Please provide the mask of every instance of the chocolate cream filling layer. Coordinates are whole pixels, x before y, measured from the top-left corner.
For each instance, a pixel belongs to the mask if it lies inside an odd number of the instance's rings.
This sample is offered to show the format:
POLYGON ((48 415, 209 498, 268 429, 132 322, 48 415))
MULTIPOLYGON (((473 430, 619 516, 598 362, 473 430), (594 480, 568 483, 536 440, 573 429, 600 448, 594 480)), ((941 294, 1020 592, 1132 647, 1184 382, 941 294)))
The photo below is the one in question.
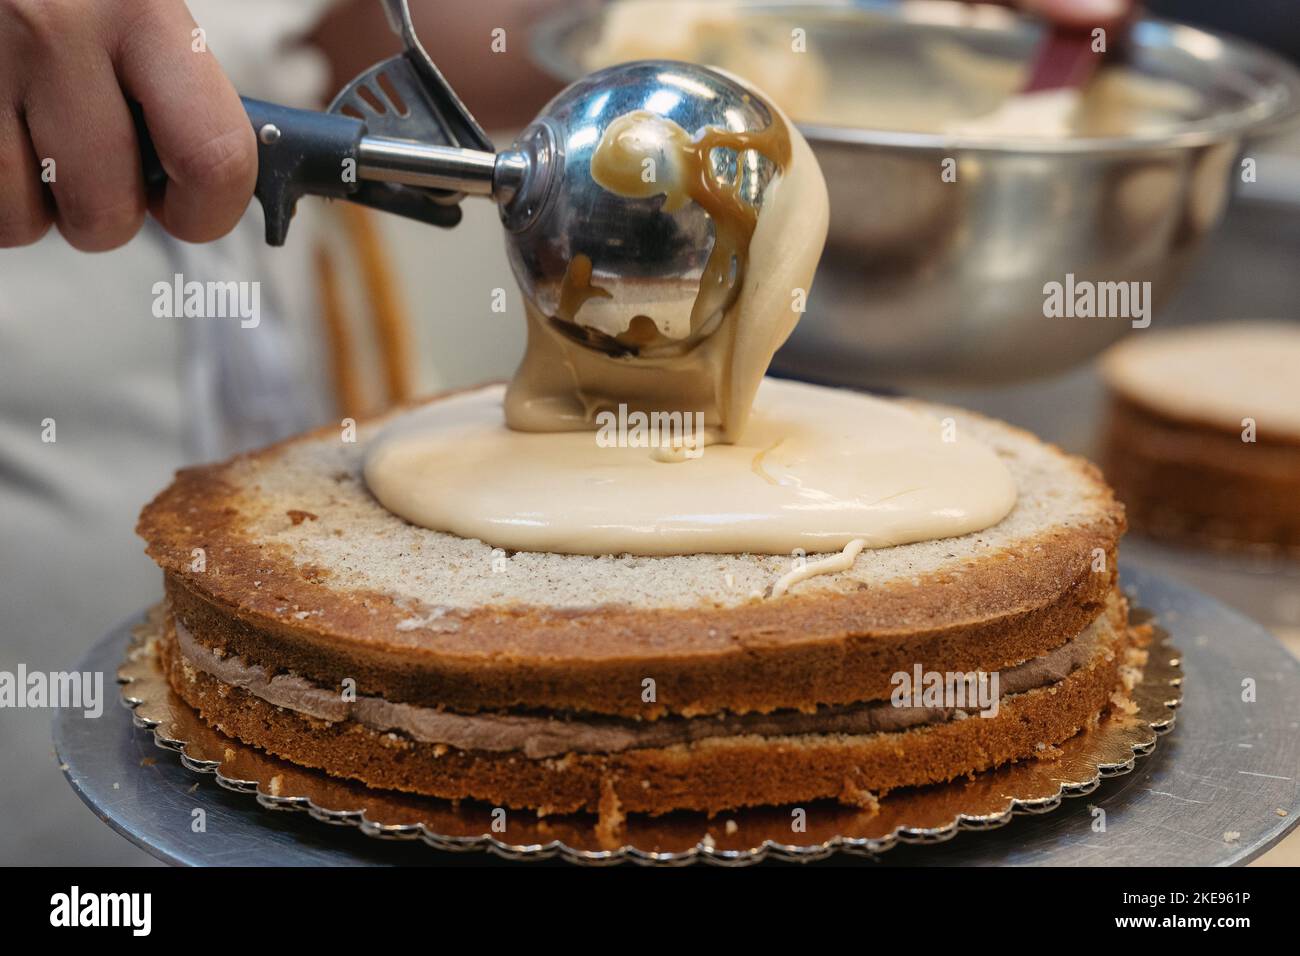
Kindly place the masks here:
MULTIPOLYGON (((355 721, 375 731, 401 733, 418 742, 447 745, 464 751, 521 752, 528 758, 548 758, 570 753, 614 753, 633 749, 666 747, 710 738, 754 735, 767 737, 818 734, 857 735, 901 731, 976 715, 974 710, 949 707, 896 706, 889 700, 822 708, 810 713, 789 710, 763 714, 724 714, 694 717, 669 717, 648 721, 594 715, 491 712, 464 714, 365 695, 347 701, 341 690, 321 686, 292 673, 274 673, 257 663, 230 656, 199 642, 180 620, 174 620, 179 654, 188 665, 226 684, 237 687, 270 704, 327 722, 355 721)), ((1000 671, 998 689, 1002 698, 1059 682, 1103 651, 1114 631, 1105 613, 1079 635, 1047 654, 1000 671)))

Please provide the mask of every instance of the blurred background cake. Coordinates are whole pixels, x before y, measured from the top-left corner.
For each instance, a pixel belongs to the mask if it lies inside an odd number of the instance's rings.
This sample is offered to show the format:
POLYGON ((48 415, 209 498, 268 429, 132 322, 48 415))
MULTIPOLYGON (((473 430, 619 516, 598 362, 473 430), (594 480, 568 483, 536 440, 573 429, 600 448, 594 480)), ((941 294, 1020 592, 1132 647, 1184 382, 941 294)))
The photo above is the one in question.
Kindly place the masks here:
POLYGON ((1102 460, 1106 473, 1126 505, 1131 526, 1153 536, 1212 547, 1250 548, 1296 556, 1300 553, 1300 324, 1238 322, 1132 337, 1108 351, 1101 367, 1110 394, 1102 460))

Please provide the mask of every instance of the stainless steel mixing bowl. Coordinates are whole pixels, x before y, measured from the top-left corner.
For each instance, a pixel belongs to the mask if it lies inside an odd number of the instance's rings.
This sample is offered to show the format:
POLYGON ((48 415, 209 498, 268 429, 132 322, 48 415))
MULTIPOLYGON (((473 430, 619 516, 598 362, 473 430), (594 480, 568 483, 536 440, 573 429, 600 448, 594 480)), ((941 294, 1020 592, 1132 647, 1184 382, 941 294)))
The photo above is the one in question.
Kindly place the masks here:
MULTIPOLYGON (((806 313, 774 367, 813 378, 862 385, 886 385, 921 380, 964 383, 1007 381, 1055 372, 1085 360, 1130 330, 1125 318, 1049 318, 1044 315, 1044 284, 1066 280, 1149 281, 1156 307, 1169 296, 1221 216, 1233 187, 1243 143, 1293 117, 1300 108, 1300 74, 1286 61, 1244 42, 1163 21, 1143 20, 1132 31, 1126 63, 1143 75, 1181 82, 1201 95, 1201 111, 1170 130, 1152 135, 1015 142, 949 135, 810 124, 793 115, 823 166, 831 197, 831 232, 806 313), (938 172, 947 157, 956 161, 956 182, 944 182, 938 172)), ((928 0, 894 4, 763 5, 745 9, 745 16, 778 18, 806 30, 808 54, 819 58, 832 86, 860 80, 860 64, 865 57, 917 75, 903 79, 925 89, 937 79, 925 73, 922 46, 944 40, 993 57, 1028 62, 1042 27, 1001 8, 928 0)), ((534 58, 560 79, 571 80, 593 68, 583 57, 601 32, 602 8, 580 5, 541 23, 533 35, 534 58)))

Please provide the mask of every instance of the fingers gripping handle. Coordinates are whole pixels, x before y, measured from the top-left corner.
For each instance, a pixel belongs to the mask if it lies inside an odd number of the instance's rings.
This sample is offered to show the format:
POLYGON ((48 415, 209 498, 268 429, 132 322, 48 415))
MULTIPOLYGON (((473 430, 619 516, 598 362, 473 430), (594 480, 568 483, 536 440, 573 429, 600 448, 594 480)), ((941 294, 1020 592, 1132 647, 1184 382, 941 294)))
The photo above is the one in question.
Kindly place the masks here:
MULTIPOLYGON (((255 194, 264 209, 267 243, 277 246, 284 244, 298 198, 308 194, 344 199, 359 189, 358 162, 361 140, 367 130, 363 121, 349 117, 296 109, 245 97, 241 98, 256 136, 259 166, 255 194)), ((130 104, 138 132, 146 185, 155 190, 168 178, 150 138, 139 103, 130 104)))

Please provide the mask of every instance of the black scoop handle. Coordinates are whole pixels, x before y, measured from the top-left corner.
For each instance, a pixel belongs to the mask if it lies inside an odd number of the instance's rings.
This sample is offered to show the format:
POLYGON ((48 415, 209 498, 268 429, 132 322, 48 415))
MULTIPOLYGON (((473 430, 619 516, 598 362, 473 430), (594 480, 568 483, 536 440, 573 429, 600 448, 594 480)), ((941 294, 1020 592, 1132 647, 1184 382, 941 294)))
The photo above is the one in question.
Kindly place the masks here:
MULTIPOLYGON (((307 194, 346 199, 359 191, 358 163, 361 141, 366 132, 365 122, 350 117, 293 108, 241 96, 257 139, 259 165, 255 194, 264 209, 267 242, 274 246, 283 245, 298 199, 307 194)), ((152 191, 161 187, 168 178, 150 138, 141 107, 133 101, 131 108, 139 139, 145 182, 152 191)))

